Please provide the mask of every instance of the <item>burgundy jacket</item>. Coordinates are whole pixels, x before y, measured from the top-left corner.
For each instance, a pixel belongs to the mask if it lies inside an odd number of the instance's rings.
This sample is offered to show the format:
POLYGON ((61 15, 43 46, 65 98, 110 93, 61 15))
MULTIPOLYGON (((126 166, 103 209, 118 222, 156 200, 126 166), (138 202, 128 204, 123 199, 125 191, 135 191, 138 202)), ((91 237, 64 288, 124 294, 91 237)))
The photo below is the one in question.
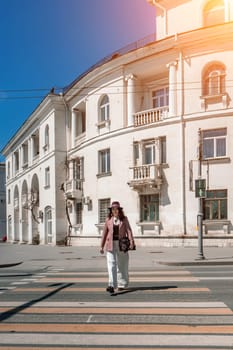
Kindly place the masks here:
MULTIPOLYGON (((106 219, 102 235, 101 243, 101 247, 103 250, 104 246, 108 252, 113 250, 113 216, 112 218, 108 218, 106 219)), ((131 228, 128 220, 126 216, 119 224, 119 238, 128 236, 129 240, 133 243, 133 236, 131 228)))

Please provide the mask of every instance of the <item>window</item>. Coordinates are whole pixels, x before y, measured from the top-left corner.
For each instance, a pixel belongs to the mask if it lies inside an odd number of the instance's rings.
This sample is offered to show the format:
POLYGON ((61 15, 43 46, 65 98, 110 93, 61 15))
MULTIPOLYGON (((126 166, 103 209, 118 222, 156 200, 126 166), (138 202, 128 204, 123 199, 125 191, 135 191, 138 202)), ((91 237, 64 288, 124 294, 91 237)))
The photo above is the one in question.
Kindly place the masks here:
POLYGON ((52 243, 52 208, 49 206, 45 208, 45 232, 47 240, 48 243, 52 243))
POLYGON ((78 224, 82 224, 82 209, 83 211, 82 203, 77 203, 76 206, 76 219, 77 217, 76 222, 78 224))
POLYGON ((165 137, 161 137, 160 140, 160 164, 165 164, 167 162, 166 155, 166 137, 164 136, 165 137))
POLYGON ((108 199, 100 199, 99 202, 99 222, 100 224, 105 222, 106 219, 108 214, 108 209, 110 206, 110 198, 106 198, 108 199))
POLYGON ((99 151, 99 174, 109 174, 110 172, 110 149, 105 149, 107 150, 103 150, 99 151))
POLYGON ((209 65, 208 66, 208 67, 204 69, 203 73, 202 88, 202 92, 204 96, 213 96, 220 95, 225 93, 225 75, 226 77, 225 71, 225 67, 223 64, 219 63, 214 63, 209 65))
POLYGON ((12 190, 8 189, 8 204, 12 203, 11 202, 11 191, 12 190))
POLYGON ((164 87, 164 88, 157 90, 153 91, 152 94, 152 100, 153 108, 157 108, 164 107, 169 105, 169 89, 168 87, 164 87))
POLYGON ((23 163, 22 166, 25 167, 27 167, 28 163, 28 142, 26 142, 22 145, 23 159, 22 158, 23 163))
POLYGON ((223 190, 207 190, 206 194, 206 198, 204 200, 204 218, 207 220, 216 220, 227 219, 227 190, 225 189, 223 190))
POLYGON ((143 151, 143 164, 147 165, 151 164, 155 164, 155 146, 154 142, 152 142, 150 143, 144 144, 143 151))
POLYGON ((109 120, 110 118, 110 108, 109 99, 107 95, 104 95, 101 100, 100 102, 99 117, 99 123, 105 122, 109 120))
POLYGON ((50 167, 46 167, 48 168, 45 168, 45 187, 49 187, 50 185, 50 167))
POLYGON ((37 157, 39 154, 39 131, 36 131, 36 133, 32 135, 32 139, 33 151, 33 158, 37 158, 37 157))
POLYGON ((79 157, 74 160, 73 172, 73 176, 72 178, 74 179, 83 180, 84 176, 84 159, 83 157, 79 157))
POLYGON ((14 154, 14 160, 15 174, 17 174, 19 170, 19 153, 17 150, 14 154))
POLYGON ((10 163, 8 160, 7 165, 7 179, 11 178, 10 177, 10 163))
POLYGON ((141 195, 140 198, 140 220, 143 221, 150 222, 154 222, 159 220, 159 196, 158 194, 155 194, 151 195, 141 195))
POLYGON ((208 1, 204 8, 203 13, 203 25, 206 26, 214 25, 224 23, 225 21, 225 11, 224 0, 210 0, 212 1, 208 1))
POLYGON ((44 138, 44 149, 46 152, 49 148, 49 125, 46 125, 45 129, 44 138))
POLYGON ((219 129, 202 131, 202 140, 203 144, 202 157, 205 161, 205 159, 214 158, 218 158, 225 157, 226 155, 226 141, 227 129, 225 128, 221 128, 223 129, 219 129))
POLYGON ((10 214, 8 217, 8 240, 11 240, 12 238, 12 217, 10 214))
POLYGON ((76 137, 77 137, 83 134, 86 130, 86 113, 83 111, 81 111, 77 110, 76 113, 76 128, 75 133, 76 137))

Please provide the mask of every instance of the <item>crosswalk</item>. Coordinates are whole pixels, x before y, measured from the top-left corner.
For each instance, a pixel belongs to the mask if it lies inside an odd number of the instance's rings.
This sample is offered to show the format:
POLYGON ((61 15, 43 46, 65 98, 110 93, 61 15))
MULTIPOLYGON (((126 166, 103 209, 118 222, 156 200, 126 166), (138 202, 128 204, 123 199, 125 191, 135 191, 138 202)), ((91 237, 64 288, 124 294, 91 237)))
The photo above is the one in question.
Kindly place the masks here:
POLYGON ((210 289, 205 286, 201 278, 193 275, 190 271, 183 269, 161 268, 151 271, 131 271, 130 276, 130 287, 124 291, 116 292, 112 295, 105 292, 107 277, 106 272, 66 271, 62 269, 49 268, 41 273, 36 273, 29 276, 22 276, 16 280, 9 280, 4 288, 0 287, 2 293, 0 297, 0 349, 11 350, 37 350, 45 349, 50 350, 99 349, 131 349, 142 350, 155 349, 172 350, 193 349, 200 350, 233 349, 233 312, 224 302, 215 299, 210 289))

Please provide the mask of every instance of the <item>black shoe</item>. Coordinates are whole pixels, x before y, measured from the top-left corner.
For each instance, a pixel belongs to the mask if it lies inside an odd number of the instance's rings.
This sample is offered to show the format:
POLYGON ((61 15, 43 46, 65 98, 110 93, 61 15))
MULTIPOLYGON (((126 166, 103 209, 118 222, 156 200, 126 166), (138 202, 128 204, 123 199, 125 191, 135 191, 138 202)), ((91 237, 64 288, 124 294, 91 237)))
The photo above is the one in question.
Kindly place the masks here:
POLYGON ((110 293, 114 293, 114 288, 112 286, 108 286, 106 289, 106 291, 110 293))

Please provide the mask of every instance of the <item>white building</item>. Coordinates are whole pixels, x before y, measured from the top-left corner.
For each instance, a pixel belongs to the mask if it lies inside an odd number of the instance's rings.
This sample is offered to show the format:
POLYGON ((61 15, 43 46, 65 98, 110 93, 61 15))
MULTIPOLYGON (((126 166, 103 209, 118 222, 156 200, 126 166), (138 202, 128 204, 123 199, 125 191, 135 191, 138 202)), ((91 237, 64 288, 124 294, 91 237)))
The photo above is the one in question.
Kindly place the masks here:
POLYGON ((202 156, 201 173, 207 184, 206 197, 203 201, 204 219, 204 237, 206 244, 233 245, 233 187, 232 183, 233 165, 233 59, 233 5, 231 1, 178 0, 166 1, 148 0, 156 9, 156 40, 149 37, 115 53, 92 67, 65 89, 63 95, 49 94, 37 109, 3 150, 7 162, 8 220, 8 240, 31 241, 38 232, 41 243, 54 243, 64 238, 66 231, 72 235, 72 244, 98 244, 108 207, 113 200, 120 201, 130 221, 137 243, 143 245, 195 245, 197 240, 197 224, 198 202, 194 192, 194 181, 198 176, 198 159, 199 139, 202 156))
POLYGON ((6 199, 5 180, 5 163, 0 163, 0 239, 2 239, 5 235, 6 237, 6 199))

